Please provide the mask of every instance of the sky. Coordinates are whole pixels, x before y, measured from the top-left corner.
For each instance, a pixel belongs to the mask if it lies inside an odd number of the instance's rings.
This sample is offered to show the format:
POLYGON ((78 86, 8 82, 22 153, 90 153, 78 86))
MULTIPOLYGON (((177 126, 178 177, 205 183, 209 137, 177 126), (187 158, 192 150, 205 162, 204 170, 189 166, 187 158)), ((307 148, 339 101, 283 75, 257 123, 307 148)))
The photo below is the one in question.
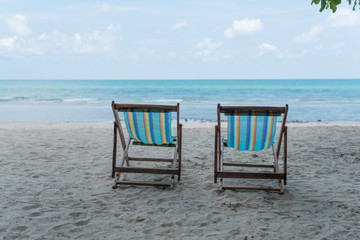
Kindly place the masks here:
POLYGON ((40 0, 0 0, 0 80, 27 79, 297 79, 360 78, 360 10, 352 11, 352 7, 346 3, 342 3, 334 15, 329 9, 319 13, 320 5, 311 5, 311 0, 294 1, 284 0, 264 1, 242 0, 142 0, 121 1, 67 0, 56 1, 40 0))

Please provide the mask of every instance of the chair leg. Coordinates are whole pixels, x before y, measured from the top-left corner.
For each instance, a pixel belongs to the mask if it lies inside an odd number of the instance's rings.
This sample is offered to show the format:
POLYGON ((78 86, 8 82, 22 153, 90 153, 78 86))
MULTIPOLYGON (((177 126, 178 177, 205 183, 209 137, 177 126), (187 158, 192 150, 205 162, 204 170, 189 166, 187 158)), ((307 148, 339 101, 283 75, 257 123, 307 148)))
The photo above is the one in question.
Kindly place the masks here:
POLYGON ((179 137, 178 141, 179 139, 178 155, 179 160, 178 165, 179 170, 178 177, 178 181, 180 181, 181 177, 181 168, 182 152, 182 124, 180 124, 179 127, 179 137))
POLYGON ((112 178, 116 177, 115 176, 115 172, 114 170, 116 166, 116 162, 117 146, 117 129, 116 122, 114 122, 114 130, 113 147, 113 153, 112 170, 112 178))
POLYGON ((117 189, 118 188, 117 183, 119 181, 120 177, 120 173, 117 173, 116 175, 116 179, 114 181, 114 186, 113 184, 112 189, 117 189))
POLYGON ((284 185, 288 184, 287 183, 287 126, 285 126, 284 133, 284 157, 283 155, 284 159, 284 172, 285 174, 284 185))
POLYGON ((218 154, 218 133, 217 128, 218 130, 218 126, 215 126, 215 141, 214 146, 215 144, 214 153, 214 183, 217 183, 217 176, 218 154))
MULTIPOLYGON (((223 140, 222 140, 220 135, 218 136, 219 152, 219 171, 223 171, 224 157, 224 145, 223 140)), ((220 181, 222 185, 223 183, 223 178, 220 178, 220 181)))

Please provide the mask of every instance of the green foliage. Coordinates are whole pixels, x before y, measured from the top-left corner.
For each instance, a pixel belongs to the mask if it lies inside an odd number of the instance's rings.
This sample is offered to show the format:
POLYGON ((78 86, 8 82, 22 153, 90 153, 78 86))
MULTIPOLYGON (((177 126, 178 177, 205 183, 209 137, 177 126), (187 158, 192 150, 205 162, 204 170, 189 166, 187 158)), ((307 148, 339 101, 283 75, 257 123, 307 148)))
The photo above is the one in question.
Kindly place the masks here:
MULTIPOLYGON (((338 5, 341 4, 341 0, 312 0, 312 3, 310 4, 316 4, 316 5, 320 4, 320 11, 321 13, 324 9, 328 9, 330 8, 334 14, 336 12, 337 8, 338 5)), ((358 4, 358 0, 355 0, 353 4, 353 10, 355 10, 355 9, 358 4)), ((352 0, 348 0, 349 5, 352 5, 352 0)), ((360 0, 359 1, 359 6, 360 4, 360 0)))

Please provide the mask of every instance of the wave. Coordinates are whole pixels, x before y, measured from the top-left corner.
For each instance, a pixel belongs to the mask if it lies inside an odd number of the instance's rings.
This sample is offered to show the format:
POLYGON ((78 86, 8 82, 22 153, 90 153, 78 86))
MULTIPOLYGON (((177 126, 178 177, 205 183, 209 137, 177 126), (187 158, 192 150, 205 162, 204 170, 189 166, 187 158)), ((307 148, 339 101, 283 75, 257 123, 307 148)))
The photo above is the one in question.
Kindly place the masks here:
POLYGON ((155 99, 153 100, 143 100, 143 102, 152 102, 167 103, 167 102, 172 103, 183 102, 183 99, 155 99))
POLYGON ((67 99, 63 99, 62 101, 64 102, 73 103, 80 103, 93 102, 97 102, 101 99, 91 98, 71 98, 67 99))
MULTIPOLYGON (((207 97, 202 96, 197 98, 195 97, 187 98, 189 97, 179 98, 165 98, 153 99, 149 98, 143 99, 130 98, 122 99, 113 99, 117 102, 130 103, 137 103, 168 104, 173 104, 180 103, 183 105, 195 106, 193 105, 206 106, 213 106, 219 103, 223 105, 282 105, 287 104, 295 106, 308 106, 310 105, 319 106, 340 105, 338 106, 349 105, 360 105, 360 99, 352 98, 338 98, 340 99, 332 98, 292 98, 263 98, 245 99, 239 98, 231 99, 226 96, 218 97, 209 96, 207 97)), ((88 97, 71 98, 57 97, 32 97, 18 96, 12 97, 6 96, 4 97, 0 97, 0 103, 6 104, 15 103, 27 103, 31 104, 42 103, 53 103, 71 105, 83 104, 94 105, 108 105, 113 98, 108 99, 101 97, 96 98, 88 97)))
POLYGON ((30 100, 26 97, 0 97, 0 102, 4 102, 19 101, 25 101, 30 100))
POLYGON ((62 103, 60 102, 67 103, 90 103, 101 102, 101 99, 93 98, 69 98, 65 99, 61 98, 48 98, 30 97, 0 97, 0 102, 12 102, 31 103, 37 103, 35 102, 42 103, 62 103))

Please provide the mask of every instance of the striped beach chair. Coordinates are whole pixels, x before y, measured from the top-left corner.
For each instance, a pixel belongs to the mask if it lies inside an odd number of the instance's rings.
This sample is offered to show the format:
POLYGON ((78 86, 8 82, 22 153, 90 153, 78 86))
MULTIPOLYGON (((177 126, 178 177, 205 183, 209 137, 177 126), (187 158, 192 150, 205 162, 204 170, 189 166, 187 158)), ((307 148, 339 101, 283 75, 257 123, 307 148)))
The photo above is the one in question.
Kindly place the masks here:
POLYGON ((149 109, 129 109, 124 113, 124 117, 127 130, 130 136, 134 141, 135 144, 156 145, 158 146, 171 145, 174 139, 171 135, 171 113, 167 110, 162 109, 156 110, 148 108, 149 109))
POLYGON ((288 104, 284 107, 259 107, 237 106, 222 106, 218 104, 217 112, 218 124, 215 128, 214 180, 215 184, 220 177, 223 189, 236 189, 259 190, 271 190, 283 192, 283 185, 286 185, 287 171, 287 132, 286 121, 288 110, 288 104), (271 148, 274 159, 273 164, 245 163, 236 161, 228 162, 224 162, 224 151, 225 147, 243 151, 259 151, 271 148), (257 179, 277 180, 278 183, 276 187, 246 186, 248 185, 224 185, 223 178, 234 178, 257 179), (221 137, 221 114, 227 116, 227 139, 221 137), (276 144, 274 143, 276 134, 277 120, 282 114, 282 120, 280 132, 276 144), (283 158, 282 171, 280 171, 279 163, 280 149, 283 142, 283 158), (249 171, 248 168, 257 169, 269 169, 272 171, 249 171), (225 165, 227 169, 224 169, 225 165))
POLYGON ((113 164, 112 165, 112 178, 116 175, 115 184, 113 188, 117 188, 118 185, 148 185, 168 187, 174 184, 174 176, 177 175, 179 182, 181 173, 181 146, 182 126, 179 122, 179 104, 173 106, 165 105, 151 105, 129 104, 116 104, 113 100, 112 108, 115 119, 114 124, 113 164), (129 157, 129 151, 130 145, 140 145, 162 147, 174 147, 174 154, 172 158, 129 157), (154 181, 150 182, 144 181, 128 181, 120 180, 122 173, 158 174, 167 174, 171 176, 169 182, 154 181), (151 162, 166 163, 172 167, 141 167, 130 165, 134 161, 147 163, 151 162), (174 111, 177 115, 177 135, 172 137, 171 124, 172 119, 171 115, 174 111), (117 134, 119 134, 122 148, 122 153, 120 158, 119 165, 117 165, 117 134), (122 112, 129 138, 125 141, 125 136, 121 124, 119 112, 122 112))

